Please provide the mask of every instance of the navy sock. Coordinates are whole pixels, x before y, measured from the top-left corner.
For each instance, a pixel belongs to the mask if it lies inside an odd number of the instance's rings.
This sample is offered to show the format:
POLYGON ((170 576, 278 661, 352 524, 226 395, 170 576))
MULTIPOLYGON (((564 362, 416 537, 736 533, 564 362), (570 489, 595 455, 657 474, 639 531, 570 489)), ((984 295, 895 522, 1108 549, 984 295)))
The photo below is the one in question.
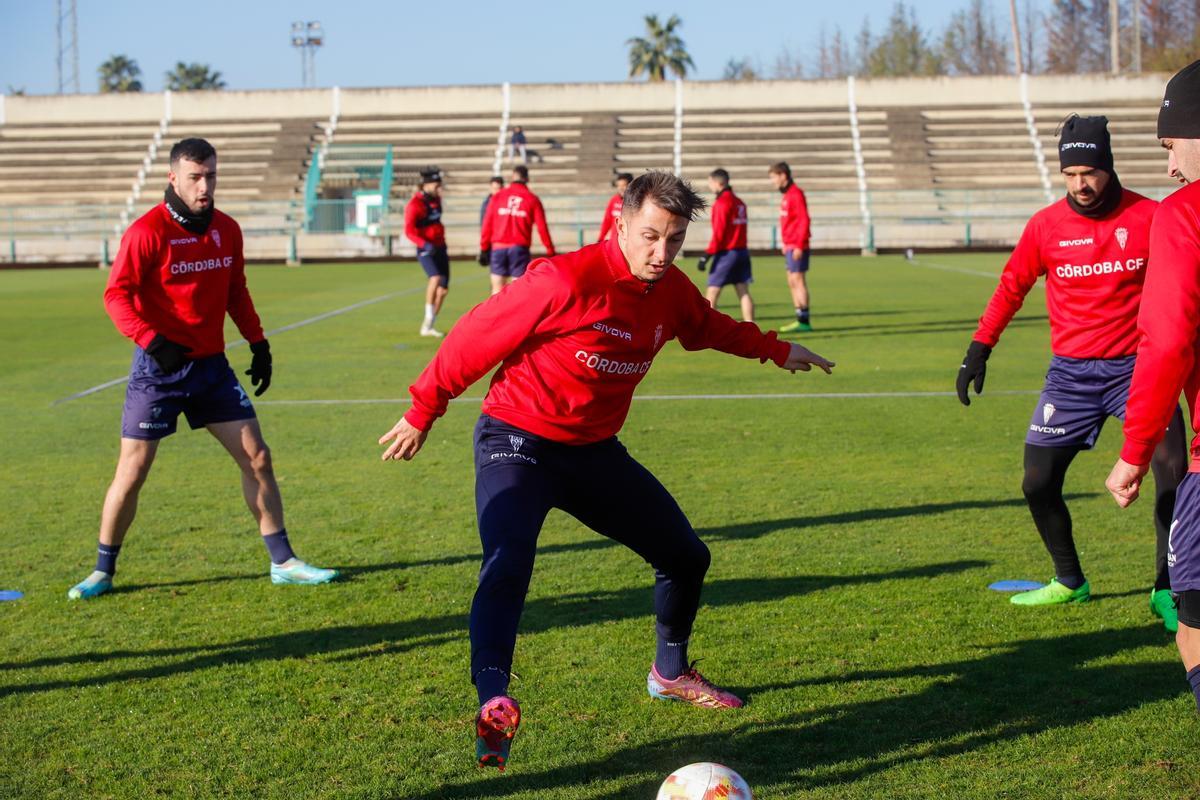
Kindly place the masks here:
POLYGON ((1081 574, 1072 574, 1068 575, 1056 575, 1056 580, 1061 584, 1067 588, 1073 590, 1080 588, 1085 582, 1085 577, 1081 574))
POLYGON ((111 575, 115 573, 116 562, 120 551, 120 545, 108 545, 101 543, 98 546, 98 555, 95 570, 107 573, 111 575))
POLYGON ((809 313, 809 309, 806 307, 802 307, 797 311, 798 318, 801 323, 810 323, 809 313))
POLYGON ((660 635, 657 640, 657 647, 655 661, 655 667, 659 675, 668 680, 673 680, 679 677, 687 668, 687 653, 688 641, 676 642, 670 642, 660 635))
POLYGON ((480 707, 488 700, 499 695, 506 695, 509 683, 509 673, 498 667, 486 667, 478 672, 475 677, 475 683, 480 707))
POLYGON ((263 541, 267 548, 272 562, 277 565, 282 564, 295 556, 288 539, 286 529, 281 529, 278 533, 262 536, 263 541))
POLYGON ((1190 685, 1196 700, 1198 711, 1200 711, 1200 666, 1196 666, 1187 672, 1187 679, 1190 685))

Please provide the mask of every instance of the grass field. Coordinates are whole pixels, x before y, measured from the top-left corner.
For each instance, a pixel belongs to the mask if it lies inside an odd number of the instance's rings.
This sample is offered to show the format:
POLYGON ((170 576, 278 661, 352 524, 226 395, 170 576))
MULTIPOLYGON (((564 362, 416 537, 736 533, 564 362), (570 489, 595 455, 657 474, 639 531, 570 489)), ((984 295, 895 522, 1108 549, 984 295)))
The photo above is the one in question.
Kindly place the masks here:
MULTIPOLYGON (((1155 543, 1148 502, 1120 513, 1101 486, 1119 446, 1119 425, 1110 422, 1095 452, 1077 459, 1066 486, 1095 602, 1072 608, 1020 609, 986 587, 999 578, 1049 579, 1050 567, 1019 492, 1023 437, 1049 355, 1043 293, 1037 288, 991 359, 985 394, 968 409, 949 396, 884 394, 947 392, 1003 259, 997 255, 932 255, 916 265, 897 257, 813 259, 814 333, 803 342, 839 363, 835 375, 797 375, 712 352, 689 354, 670 344, 645 379, 621 438, 675 495, 714 553, 692 647, 705 672, 749 699, 745 709, 721 713, 650 701, 643 683, 653 652, 651 571, 634 556, 556 512, 548 519, 518 643, 513 691, 526 711, 507 774, 472 767, 474 693, 467 680, 466 615, 478 566, 470 435, 479 403, 454 403, 414 463, 380 464, 375 442, 405 408, 406 388, 437 347, 418 335, 424 278, 415 264, 251 268, 250 285, 268 330, 393 292, 408 293, 272 336, 275 382, 257 406, 276 460, 292 540, 302 558, 344 570, 346 580, 318 588, 273 587, 230 460, 204 432, 183 432, 164 443, 121 560, 117 591, 94 602, 69 603, 65 590, 92 569, 99 506, 115 462, 123 386, 57 404, 57 400, 124 374, 131 352, 102 311, 100 271, 0 272, 1 589, 22 589, 25 599, 0 604, 0 797, 648 798, 671 769, 701 759, 734 765, 763 798, 1200 798, 1198 717, 1171 639, 1147 612, 1155 543), (874 397, 650 400, 650 397, 711 394, 863 393, 874 397)), ((760 322, 777 327, 790 315, 779 258, 755 260, 760 322)), ((444 326, 486 294, 483 270, 457 262, 444 326)), ((239 373, 250 361, 244 345, 229 352, 239 373)))

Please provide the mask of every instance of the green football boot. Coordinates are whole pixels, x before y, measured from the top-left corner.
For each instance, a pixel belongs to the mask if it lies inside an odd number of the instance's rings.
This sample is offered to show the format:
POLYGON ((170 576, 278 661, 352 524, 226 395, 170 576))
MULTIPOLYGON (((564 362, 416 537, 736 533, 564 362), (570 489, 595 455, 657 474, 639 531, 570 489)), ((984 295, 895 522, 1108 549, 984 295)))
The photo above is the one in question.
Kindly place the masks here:
POLYGON ((100 571, 93 571, 87 578, 69 589, 68 598, 72 600, 91 599, 110 591, 112 587, 112 574, 100 571))
POLYGON ((781 333, 793 333, 812 332, 813 329, 810 323, 797 320, 783 326, 779 329, 781 333))
POLYGON ((1072 603, 1081 603, 1090 600, 1090 584, 1086 581, 1077 589, 1072 590, 1062 584, 1055 578, 1047 585, 1038 589, 1019 593, 1012 596, 1011 600, 1012 604, 1027 606, 1042 606, 1072 603))
POLYGON ((1162 619, 1164 628, 1175 634, 1178 630, 1178 614, 1171 591, 1166 589, 1151 592, 1149 603, 1152 614, 1162 619))

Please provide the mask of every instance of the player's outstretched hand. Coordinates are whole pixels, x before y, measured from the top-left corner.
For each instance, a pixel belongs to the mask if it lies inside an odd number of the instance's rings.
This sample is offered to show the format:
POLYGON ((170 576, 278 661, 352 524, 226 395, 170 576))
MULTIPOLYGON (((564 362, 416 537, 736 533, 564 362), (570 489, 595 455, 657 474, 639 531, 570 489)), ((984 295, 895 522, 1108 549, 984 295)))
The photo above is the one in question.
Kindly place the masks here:
POLYGON ((831 374, 832 368, 835 366, 835 362, 830 361, 816 354, 799 344, 791 343, 789 356, 782 368, 790 371, 794 374, 797 370, 806 372, 811 370, 814 365, 819 368, 827 374, 831 374))
POLYGON ((410 460, 419 452, 425 441, 428 433, 418 429, 402 417, 390 431, 385 434, 377 441, 380 445, 391 442, 381 457, 383 461, 396 460, 410 460))
POLYGON ((1148 470, 1148 465, 1137 465, 1131 464, 1119 458, 1107 478, 1105 485, 1118 505, 1123 508, 1127 507, 1135 501, 1139 495, 1141 482, 1148 470))
POLYGON ((963 405, 970 406, 968 391, 969 385, 974 382, 975 395, 981 394, 986 374, 986 363, 990 355, 992 348, 981 342, 973 340, 969 346, 966 354, 958 372, 956 383, 956 388, 959 400, 963 405))

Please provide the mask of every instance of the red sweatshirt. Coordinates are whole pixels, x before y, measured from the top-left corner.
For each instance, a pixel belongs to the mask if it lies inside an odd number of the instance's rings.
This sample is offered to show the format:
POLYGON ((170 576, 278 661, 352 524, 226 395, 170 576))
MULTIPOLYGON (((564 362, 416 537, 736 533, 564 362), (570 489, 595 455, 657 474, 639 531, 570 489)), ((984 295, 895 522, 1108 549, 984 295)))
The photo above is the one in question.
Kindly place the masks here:
POLYGON ((802 190, 792 182, 782 192, 780 211, 780 229, 783 248, 787 250, 808 250, 810 243, 811 222, 807 209, 806 198, 802 190))
MULTIPOLYGON (((1150 259, 1138 321, 1140 339, 1124 424, 1125 442, 1120 457, 1136 466, 1148 464, 1157 445, 1163 437, 1182 390, 1190 407, 1193 431, 1200 430, 1200 328, 1200 184, 1193 183, 1175 192, 1162 201, 1154 218, 1150 236, 1150 259)), ((1200 472, 1200 434, 1191 441, 1191 472, 1200 472)))
POLYGON ((718 195, 711 209, 712 236, 706 251, 710 255, 727 250, 747 248, 747 216, 745 204, 736 196, 731 188, 727 188, 718 195))
POLYGON ((246 285, 241 228, 232 218, 215 209, 210 226, 202 237, 188 232, 173 220, 163 202, 130 225, 124 235, 103 296, 106 310, 119 331, 144 349, 159 332, 169 339, 190 348, 189 357, 198 358, 224 352, 224 319, 227 311, 244 337, 253 344, 264 339, 264 334, 246 285))
POLYGON ((433 360, 410 388, 414 403, 404 417, 418 429, 426 430, 446 411, 447 403, 500 363, 482 406, 485 413, 550 440, 573 445, 599 441, 617 434, 626 417, 636 388, 664 344, 676 337, 687 351, 707 348, 784 365, 791 347, 752 323, 738 322, 712 309, 689 279, 674 265, 656 283, 645 283, 633 276, 615 238, 551 259, 535 259, 524 276, 466 314, 453 327, 433 360))
POLYGON ((444 226, 441 221, 442 213, 441 201, 438 197, 417 191, 405 207, 405 236, 416 245, 418 249, 428 244, 441 248, 446 246, 444 226))
POLYGON ((481 250, 485 250, 516 246, 530 247, 532 243, 532 232, 535 224, 548 256, 553 256, 555 252, 540 199, 528 189, 526 183, 514 182, 493 196, 485 215, 481 231, 481 250))
POLYGON ((605 210, 599 234, 598 242, 604 241, 611 234, 615 234, 616 230, 616 222, 622 213, 623 203, 623 194, 616 194, 610 199, 605 210))
POLYGON ((1158 204, 1125 188, 1119 206, 1103 219, 1090 219, 1073 211, 1065 198, 1037 212, 1027 225, 1002 274, 999 285, 980 320, 974 339, 993 347, 1039 277, 1046 274, 1046 299, 1050 319, 1052 351, 1055 355, 1073 358, 1114 358, 1134 354, 1138 344, 1137 318, 1148 253, 1150 224, 1158 204))

